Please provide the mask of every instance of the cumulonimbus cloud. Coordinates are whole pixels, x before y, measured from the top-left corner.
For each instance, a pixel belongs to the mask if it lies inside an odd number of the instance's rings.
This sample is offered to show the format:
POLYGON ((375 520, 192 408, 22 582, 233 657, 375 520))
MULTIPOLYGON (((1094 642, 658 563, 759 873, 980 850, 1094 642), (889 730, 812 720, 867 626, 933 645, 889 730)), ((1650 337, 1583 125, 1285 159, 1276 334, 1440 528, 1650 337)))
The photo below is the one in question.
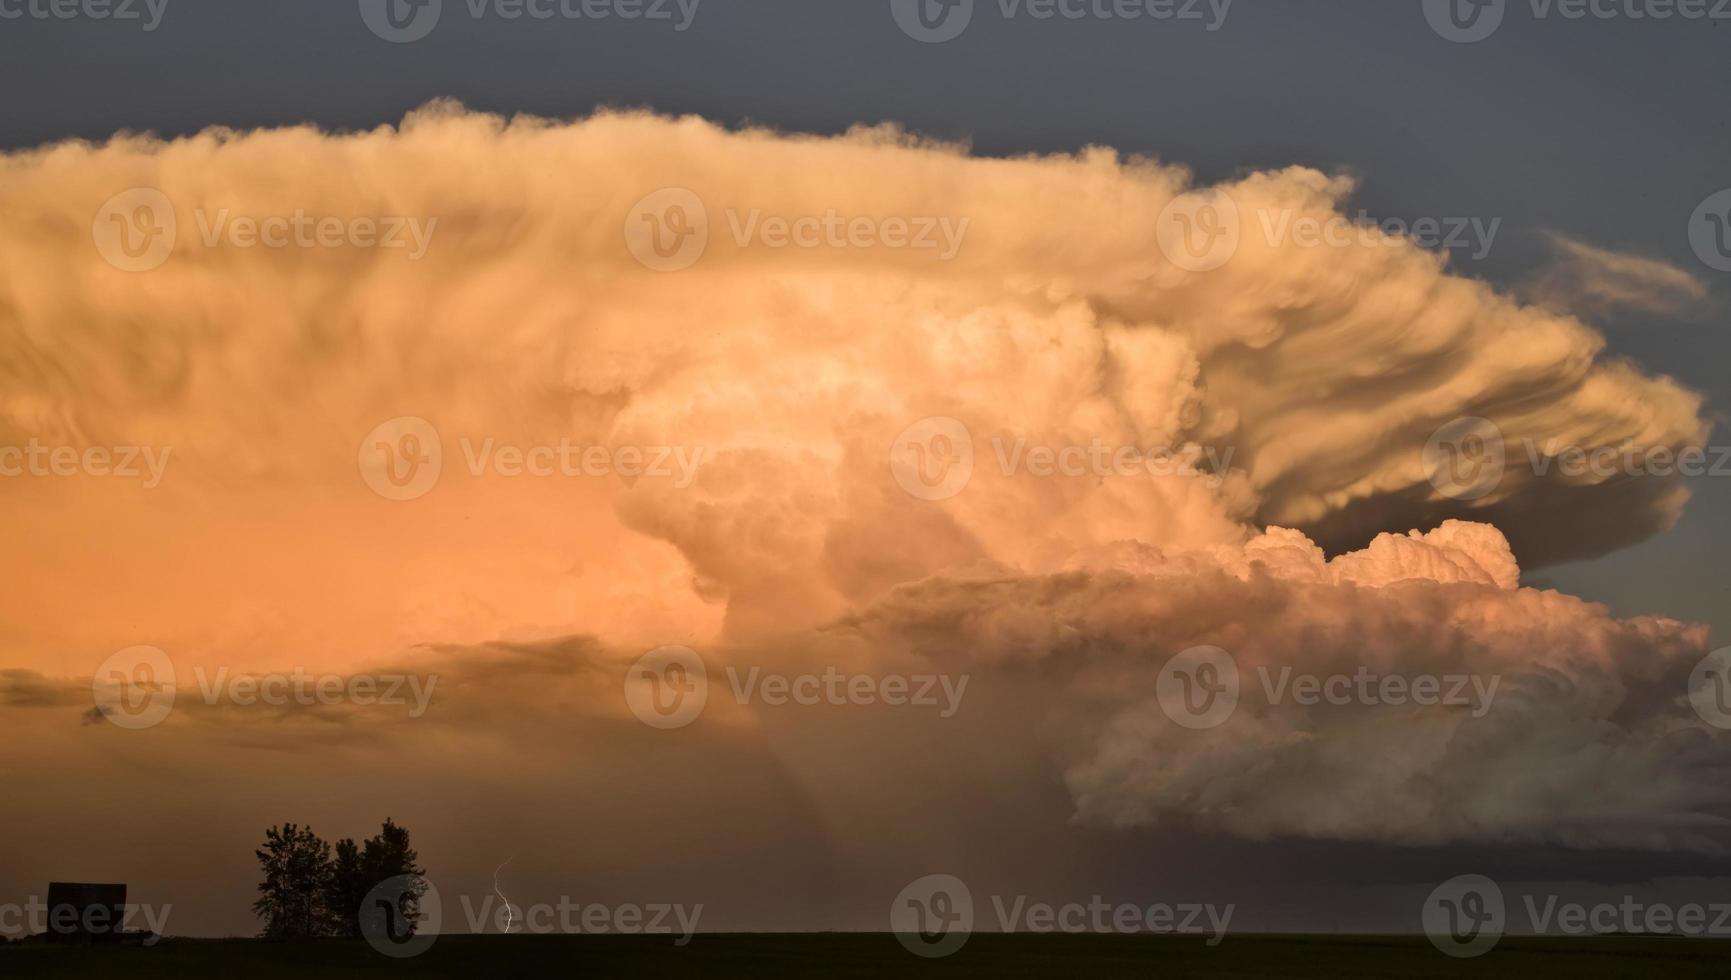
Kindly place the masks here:
POLYGON ((1660 618, 1615 619, 1603 608, 1565 595, 1517 587, 1518 570, 1501 535, 1489 526, 1452 522, 1426 535, 1383 535, 1364 550, 1329 560, 1301 534, 1276 529, 1244 545, 1177 557, 1144 546, 1109 548, 1056 575, 938 578, 904 586, 847 624, 879 646, 936 656, 965 650, 970 661, 1038 679, 1052 689, 1065 773, 1082 819, 1118 826, 1165 824, 1221 829, 1256 839, 1291 836, 1429 845, 1460 841, 1554 843, 1585 847, 1725 849, 1731 794, 1724 789, 1731 751, 1688 702, 1691 675, 1707 649, 1706 628, 1660 618), (1225 650, 1235 665, 1236 708, 1204 725, 1186 728, 1160 696, 1160 672, 1176 654, 1202 645, 1225 650), (1294 696, 1294 677, 1339 678, 1332 695, 1294 696), (1437 686, 1427 705, 1412 701, 1408 686, 1422 676, 1437 686))
MULTIPOLYGON (((1260 214, 1338 221, 1351 182, 1303 168, 1249 174, 1210 191, 1235 205, 1244 231, 1229 261, 1195 272, 1163 250, 1162 216, 1194 189, 1185 169, 1095 148, 1073 155, 988 160, 883 127, 818 139, 626 112, 567 122, 499 118, 436 104, 396 126, 340 135, 304 128, 64 144, 6 155, 0 193, 0 443, 173 445, 177 462, 155 520, 183 523, 206 581, 218 578, 222 501, 292 498, 298 519, 276 562, 377 534, 342 554, 319 640, 378 658, 416 644, 469 644, 526 635, 591 634, 609 648, 674 641, 736 650, 851 626, 884 652, 1066 660, 1079 679, 1054 706, 1067 778, 1083 818, 1128 824, 1179 815, 1243 833, 1421 841, 1497 837, 1700 845, 1673 831, 1723 802, 1693 781, 1720 763, 1705 741, 1669 742, 1682 692, 1663 685, 1705 646, 1700 630, 1661 620, 1616 621, 1587 603, 1517 588, 1519 567, 1600 553, 1669 527, 1687 498, 1675 481, 1511 472, 1493 491, 1467 502, 1440 494, 1423 459, 1427 438, 1458 417, 1486 417, 1513 443, 1676 450, 1706 438, 1697 394, 1602 355, 1603 339, 1579 320, 1507 299, 1404 240, 1377 235, 1319 248, 1257 236, 1260 214), (1165 728, 1146 700, 1163 655, 1213 642, 1256 664, 1461 668, 1509 675, 1516 709, 1489 719, 1268 713, 1208 736, 1165 728), (560 441, 702 450, 691 482, 612 479, 536 494, 509 480, 463 477, 458 433, 518 446, 560 441), (426 417, 447 441, 444 484, 388 516, 355 471, 356 443, 384 419, 426 417), (171 254, 148 271, 127 271, 92 240, 106 201, 141 187, 167 200, 179 233, 171 254), (973 448, 966 483, 940 496, 908 491, 891 465, 900 437, 932 419, 959 428, 973 448), (300 215, 340 219, 332 244, 238 245, 217 223, 300 215), (698 258, 644 257, 643 226, 694 234, 701 215, 709 238, 698 258), (1041 472, 1036 455, 1100 460, 1123 448, 1185 463, 1041 472), (354 240, 357 217, 422 229, 415 249, 354 240), (1577 820, 1566 806, 1605 772, 1615 778, 1615 809, 1577 820), (1375 538, 1466 517, 1426 537, 1375 538)), ((141 616, 156 633, 259 637, 283 610, 226 612, 191 604, 141 616)), ((50 526, 81 527, 98 502, 32 499, 50 526)), ((19 658, 42 667, 57 630, 32 622, 19 658)))

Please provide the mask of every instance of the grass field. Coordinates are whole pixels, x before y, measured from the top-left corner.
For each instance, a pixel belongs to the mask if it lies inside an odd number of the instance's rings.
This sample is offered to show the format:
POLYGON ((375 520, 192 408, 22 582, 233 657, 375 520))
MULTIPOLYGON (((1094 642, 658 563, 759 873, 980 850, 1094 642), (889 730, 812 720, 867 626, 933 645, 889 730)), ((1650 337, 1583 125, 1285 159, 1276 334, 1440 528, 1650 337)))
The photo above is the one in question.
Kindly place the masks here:
POLYGON ((666 977, 883 977, 896 976, 1041 977, 1150 977, 1302 978, 1461 977, 1678 978, 1731 976, 1731 942, 1663 938, 1505 939, 1487 955, 1471 960, 1450 960, 1421 937, 1232 936, 1215 949, 1189 937, 974 934, 960 952, 942 960, 923 960, 906 952, 890 934, 810 934, 806 935, 701 935, 683 949, 664 937, 570 936, 445 937, 417 959, 390 960, 362 943, 273 944, 245 941, 166 941, 153 948, 59 948, 31 945, 0 948, 0 977, 92 977, 237 978, 402 976, 492 978, 570 975, 666 977))

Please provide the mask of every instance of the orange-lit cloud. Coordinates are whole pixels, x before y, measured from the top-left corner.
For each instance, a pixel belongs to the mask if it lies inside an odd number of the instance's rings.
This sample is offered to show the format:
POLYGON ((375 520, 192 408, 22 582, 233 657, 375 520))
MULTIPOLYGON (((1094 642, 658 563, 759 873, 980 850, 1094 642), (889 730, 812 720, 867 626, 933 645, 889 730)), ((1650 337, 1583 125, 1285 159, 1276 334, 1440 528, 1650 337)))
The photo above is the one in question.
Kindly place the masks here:
MULTIPOLYGON (((1120 825, 1182 818, 1240 834, 1387 840, 1535 839, 1594 845, 1707 846, 1697 826, 1725 802, 1699 780, 1722 766, 1691 720, 1681 687, 1707 645, 1701 629, 1654 618, 1620 622, 1588 603, 1518 588, 1519 567, 1602 553, 1670 526, 1686 498, 1676 481, 1510 473, 1475 501, 1439 494, 1422 454, 1430 434, 1463 415, 1493 420, 1511 442, 1677 449, 1705 439, 1698 395, 1601 355, 1604 340, 1580 320, 1509 300, 1400 239, 1311 248, 1250 233, 1267 213, 1336 218, 1352 186, 1306 168, 1250 174, 1213 191, 1236 208, 1245 233, 1219 266, 1194 272, 1172 254, 1171 207, 1193 189, 1184 169, 1095 148, 1073 156, 984 159, 882 128, 817 139, 622 112, 571 123, 499 119, 440 104, 388 129, 337 135, 306 128, 61 145, 7 155, 0 193, 0 445, 173 447, 159 487, 105 477, 36 475, 0 481, 10 553, 0 627, 10 706, 59 705, 52 678, 85 678, 110 651, 149 642, 192 664, 255 670, 442 663, 458 679, 428 718, 455 770, 518 745, 517 765, 558 764, 546 746, 499 736, 544 713, 630 725, 611 683, 590 683, 653 645, 682 643, 725 662, 940 663, 1007 676, 1001 751, 1059 767, 1081 818, 1120 825), (1201 737, 1166 726, 1148 698, 1164 660, 1198 643, 1225 647, 1255 666, 1452 670, 1503 676, 1509 711, 1485 715, 1266 712, 1201 737), (424 419, 444 463, 437 482, 403 501, 374 492, 356 461, 383 422, 424 419), (949 426, 973 448, 958 484, 925 494, 897 479, 899 440, 922 425, 949 426), (173 212, 173 249, 115 257, 113 234, 161 233, 166 214, 103 208, 134 188, 153 189, 173 212), (550 637, 585 638, 515 678, 486 659, 550 637), (621 447, 686 460, 663 477, 622 473, 621 447), (553 464, 564 445, 602 448, 608 473, 553 464), (1053 672, 1029 697, 1013 667, 1053 672), (1583 817, 1571 808, 1601 792, 1609 810, 1583 817), (401 227, 405 248, 381 247, 385 227, 401 227), (1077 468, 1043 473, 1043 450, 1077 468), (679 253, 707 225, 701 256, 679 253), (555 468, 520 476, 526 458, 555 468)), ((827 813, 848 809, 819 764, 786 749, 797 789, 827 813)), ((301 729, 218 726, 252 748, 301 729)), ((727 737, 762 738, 746 710, 727 737)), ((93 724, 83 738, 129 737, 93 724)))

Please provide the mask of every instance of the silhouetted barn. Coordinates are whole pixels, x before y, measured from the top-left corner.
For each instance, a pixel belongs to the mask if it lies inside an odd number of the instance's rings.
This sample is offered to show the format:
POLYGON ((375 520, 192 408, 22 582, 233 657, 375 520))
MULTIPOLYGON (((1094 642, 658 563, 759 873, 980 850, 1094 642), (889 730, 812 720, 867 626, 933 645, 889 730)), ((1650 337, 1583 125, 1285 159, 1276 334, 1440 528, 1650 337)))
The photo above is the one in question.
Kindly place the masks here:
POLYGON ((56 883, 49 884, 47 921, 49 942, 57 944, 83 944, 118 943, 123 939, 127 886, 123 884, 56 883))

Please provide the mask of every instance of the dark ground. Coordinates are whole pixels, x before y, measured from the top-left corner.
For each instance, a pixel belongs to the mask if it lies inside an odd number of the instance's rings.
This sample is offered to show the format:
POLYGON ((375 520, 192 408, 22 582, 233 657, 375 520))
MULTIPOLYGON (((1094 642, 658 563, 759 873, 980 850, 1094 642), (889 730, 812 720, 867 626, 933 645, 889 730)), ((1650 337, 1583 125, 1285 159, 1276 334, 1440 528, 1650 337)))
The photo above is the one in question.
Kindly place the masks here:
POLYGON ((373 976, 492 978, 572 975, 654 977, 871 977, 944 975, 978 977, 1325 977, 1334 980, 1376 977, 1731 977, 1731 942, 1666 938, 1504 939, 1493 951, 1476 959, 1454 960, 1435 950, 1424 937, 1231 936, 1214 949, 1191 937, 1072 935, 974 935, 960 952, 942 960, 917 959, 886 934, 809 934, 805 935, 700 935, 682 949, 664 937, 574 936, 444 937, 417 959, 390 960, 361 943, 276 944, 242 940, 222 941, 167 940, 153 948, 60 948, 25 944, 0 948, 0 977, 220 977, 231 980, 311 976, 322 978, 373 976))

